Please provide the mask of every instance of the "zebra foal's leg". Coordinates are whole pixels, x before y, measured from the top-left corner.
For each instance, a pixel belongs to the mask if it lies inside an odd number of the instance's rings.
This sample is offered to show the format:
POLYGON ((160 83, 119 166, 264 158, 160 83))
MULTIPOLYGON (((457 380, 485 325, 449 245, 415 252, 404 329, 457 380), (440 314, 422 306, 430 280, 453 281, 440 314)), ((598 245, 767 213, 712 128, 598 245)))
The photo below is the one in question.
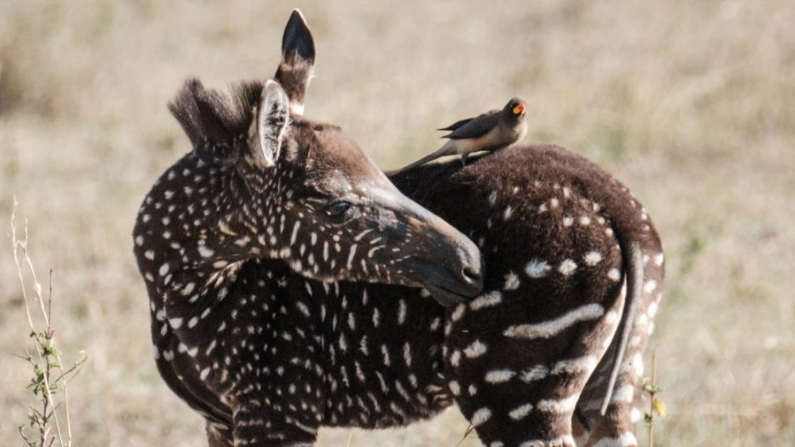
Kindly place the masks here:
POLYGON ((604 295, 605 304, 581 299, 578 304, 561 310, 554 306, 548 310, 527 302, 525 297, 538 295, 496 291, 490 292, 466 305, 461 305, 450 314, 450 329, 445 355, 450 378, 449 387, 463 413, 475 428, 484 444, 490 447, 544 447, 548 446, 567 447, 576 445, 572 433, 572 419, 578 400, 589 378, 607 349, 618 324, 622 302, 617 285, 604 295))
MULTIPOLYGON (((483 295, 449 313, 444 355, 450 392, 487 447, 570 447, 575 445, 572 429, 572 418, 586 383, 604 355, 621 319, 622 303, 622 256, 617 242, 588 207, 577 208, 579 202, 570 201, 562 212, 560 207, 534 215, 534 228, 565 228, 549 236, 499 242, 498 256, 488 256, 489 275, 483 295), (577 222, 567 216, 580 216, 577 222)), ((493 239, 508 231, 494 231, 493 239)))
POLYGON ((244 406, 236 408, 233 415, 233 430, 234 446, 263 446, 286 447, 313 446, 316 439, 317 425, 308 426, 301 423, 298 419, 301 415, 292 416, 288 414, 281 414, 270 409, 260 407, 252 401, 248 401, 244 406))
POLYGON ((654 327, 654 320, 662 295, 662 284, 664 276, 664 258, 658 242, 646 241, 643 258, 644 268, 644 277, 643 290, 625 354, 621 364, 613 395, 603 416, 600 411, 610 371, 612 354, 616 347, 615 340, 587 384, 577 408, 585 423, 581 435, 577 438, 579 446, 618 447, 635 447, 639 444, 634 435, 635 426, 642 414, 637 407, 640 392, 639 385, 644 372, 643 352, 654 327))

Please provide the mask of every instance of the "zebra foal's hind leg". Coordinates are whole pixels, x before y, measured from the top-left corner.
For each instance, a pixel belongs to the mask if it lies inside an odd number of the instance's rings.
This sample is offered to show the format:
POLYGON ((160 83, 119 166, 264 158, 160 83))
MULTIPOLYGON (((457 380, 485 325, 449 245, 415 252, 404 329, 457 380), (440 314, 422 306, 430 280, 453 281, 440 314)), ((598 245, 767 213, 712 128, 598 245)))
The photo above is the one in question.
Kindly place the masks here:
POLYGON ((639 418, 640 413, 635 406, 638 395, 638 386, 642 372, 643 365, 639 353, 628 350, 626 359, 622 364, 622 368, 606 413, 602 416, 600 408, 603 402, 604 394, 611 364, 608 360, 612 358, 613 346, 602 361, 586 386, 576 412, 581 418, 575 418, 576 422, 582 422, 580 429, 576 431, 577 446, 584 447, 598 446, 603 447, 637 447, 638 443, 634 435, 635 424, 639 418))
POLYGON ((551 198, 536 209, 512 208, 508 215, 496 204, 501 213, 494 220, 498 222, 510 218, 504 226, 493 226, 487 234, 494 249, 487 253, 488 276, 483 295, 453 310, 449 315, 444 357, 450 392, 487 447, 570 447, 575 445, 572 420, 586 384, 607 350, 621 319, 623 307, 623 257, 614 233, 587 200, 578 200, 564 188, 563 195, 551 198), (512 227, 520 218, 528 228, 539 229, 539 234, 519 233, 512 227))
MULTIPOLYGON (((519 294, 492 292, 454 310, 450 316, 450 333, 446 347, 446 358, 450 391, 486 446, 493 447, 571 447, 575 445, 572 429, 572 420, 577 403, 589 378, 605 352, 619 321, 621 298, 604 304, 586 301, 578 305, 540 320, 532 316, 547 313, 542 309, 535 309, 519 294)), ((612 297, 618 296, 618 288, 612 288, 612 297)))
POLYGON ((616 345, 615 340, 587 384, 577 408, 579 413, 583 416, 586 427, 579 431, 577 439, 579 446, 620 447, 635 447, 639 444, 633 433, 637 422, 642 416, 637 407, 640 390, 639 385, 644 372, 644 364, 642 356, 649 337, 653 331, 654 321, 662 295, 662 284, 664 277, 664 257, 658 244, 648 244, 643 258, 644 268, 644 277, 643 290, 625 354, 621 364, 613 395, 604 415, 600 411, 610 371, 610 361, 616 345))

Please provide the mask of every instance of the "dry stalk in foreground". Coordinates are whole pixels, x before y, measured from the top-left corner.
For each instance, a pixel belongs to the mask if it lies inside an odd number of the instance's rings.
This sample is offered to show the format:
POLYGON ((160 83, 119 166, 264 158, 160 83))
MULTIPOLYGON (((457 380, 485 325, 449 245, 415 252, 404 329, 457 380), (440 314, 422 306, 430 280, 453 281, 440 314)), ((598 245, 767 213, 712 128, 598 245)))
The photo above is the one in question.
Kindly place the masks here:
POLYGON ((644 418, 647 425, 649 447, 653 447, 654 445, 653 431, 654 421, 654 413, 656 413, 662 417, 665 417, 667 413, 666 407, 663 401, 656 395, 663 390, 656 383, 657 350, 655 349, 653 353, 651 375, 651 379, 644 378, 642 385, 642 390, 650 397, 650 405, 649 412, 644 414, 644 418))
POLYGON ((65 369, 55 342, 51 316, 52 294, 52 269, 50 273, 48 293, 46 302, 27 249, 28 237, 26 224, 23 239, 18 239, 15 223, 17 202, 15 198, 10 225, 14 260, 16 265, 30 330, 29 336, 35 346, 35 353, 31 354, 27 346, 23 347, 25 354, 17 356, 29 363, 34 371, 29 386, 38 403, 30 405, 27 423, 19 426, 18 430, 27 447, 48 447, 57 443, 63 447, 71 446, 72 440, 68 402, 67 385, 70 380, 77 375, 87 359, 83 351, 81 359, 65 369), (27 291, 32 285, 32 295, 27 291), (26 272, 29 277, 26 282, 26 272))
POLYGON ((465 431, 463 436, 461 440, 456 444, 456 447, 458 447, 468 439, 471 438, 477 438, 477 435, 472 424, 469 424, 465 431))

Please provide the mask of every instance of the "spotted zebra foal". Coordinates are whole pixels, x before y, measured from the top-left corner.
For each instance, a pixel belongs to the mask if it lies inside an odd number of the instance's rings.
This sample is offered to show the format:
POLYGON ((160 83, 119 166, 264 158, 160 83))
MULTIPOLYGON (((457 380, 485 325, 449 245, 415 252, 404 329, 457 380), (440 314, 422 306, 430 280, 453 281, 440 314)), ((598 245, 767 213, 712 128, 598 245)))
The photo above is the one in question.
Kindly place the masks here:
POLYGON ((315 54, 313 39, 300 13, 294 12, 285 30, 280 65, 273 81, 243 83, 234 90, 234 101, 191 80, 170 106, 193 144, 193 150, 166 171, 143 201, 134 230, 135 253, 149 293, 155 361, 167 385, 205 418, 210 445, 298 446, 314 444, 319 426, 399 427, 457 404, 476 429, 485 446, 572 446, 576 434, 583 445, 634 446, 632 407, 642 366, 641 357, 660 296, 664 264, 659 240, 642 206, 617 181, 588 161, 561 148, 519 146, 478 158, 462 169, 459 163, 439 163, 406 170, 387 179, 337 127, 303 118, 303 101, 315 54))

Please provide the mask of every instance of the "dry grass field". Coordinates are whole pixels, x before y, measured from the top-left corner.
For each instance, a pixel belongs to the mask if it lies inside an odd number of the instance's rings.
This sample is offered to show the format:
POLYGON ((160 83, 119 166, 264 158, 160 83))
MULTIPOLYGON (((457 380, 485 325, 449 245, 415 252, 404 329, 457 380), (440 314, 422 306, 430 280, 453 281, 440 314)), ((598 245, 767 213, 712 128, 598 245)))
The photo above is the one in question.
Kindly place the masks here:
MULTIPOLYGON (((658 378, 670 413, 655 423, 656 446, 795 446, 795 22, 795 3, 789 0, 552 1, 452 2, 278 1, 211 2, 0 0, 0 224, 0 446, 21 445, 15 428, 27 419, 29 365, 13 356, 29 341, 24 306, 6 233, 14 194, 20 202, 17 214, 29 220, 31 252, 40 275, 53 267, 55 336, 68 362, 84 350, 90 359, 69 390, 76 446, 204 446, 202 420, 176 398, 160 379, 151 356, 147 297, 132 256, 131 230, 140 200, 159 174, 190 147, 165 105, 188 76, 198 76, 209 86, 223 87, 237 80, 269 77, 277 67, 282 29, 292 7, 301 7, 312 27, 318 48, 317 71, 307 100, 307 116, 341 125, 382 168, 395 168, 436 148, 436 127, 501 104, 516 93, 530 100, 528 142, 556 142, 594 159, 625 182, 646 205, 664 240, 668 264, 665 300, 650 347, 659 350, 658 378)), ((454 408, 433 420, 392 431, 321 430, 321 446, 363 446, 456 446, 468 425, 454 408)), ((461 446, 480 445, 468 439, 461 446)))

